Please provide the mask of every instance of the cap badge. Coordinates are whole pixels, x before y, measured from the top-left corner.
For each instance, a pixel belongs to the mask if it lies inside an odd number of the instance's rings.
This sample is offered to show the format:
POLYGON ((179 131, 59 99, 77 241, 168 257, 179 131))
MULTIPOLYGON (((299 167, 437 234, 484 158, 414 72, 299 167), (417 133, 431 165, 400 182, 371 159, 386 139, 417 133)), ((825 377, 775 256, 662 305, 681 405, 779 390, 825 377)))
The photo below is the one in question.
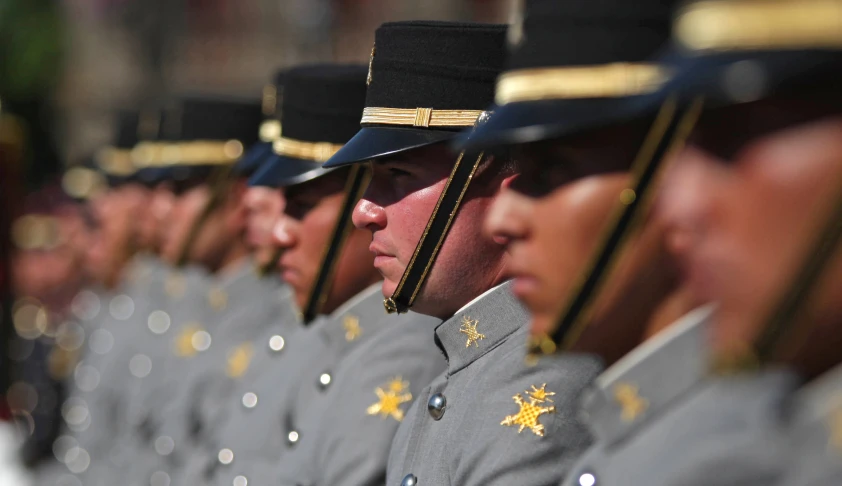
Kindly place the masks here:
POLYGON ((251 343, 243 343, 238 346, 228 354, 226 374, 230 377, 233 378, 240 378, 248 369, 253 355, 253 351, 251 343))
POLYGON ((500 425, 509 426, 519 426, 518 433, 522 432, 525 428, 529 428, 534 434, 543 437, 546 428, 539 421, 540 416, 546 414, 555 413, 556 410, 554 406, 540 406, 546 402, 553 403, 550 397, 556 394, 546 390, 546 382, 539 387, 531 386, 532 391, 524 391, 529 398, 528 402, 524 400, 523 396, 519 393, 513 396, 514 401, 521 408, 517 414, 506 416, 500 425))
POLYGON ((346 315, 343 319, 343 327, 345 331, 345 335, 346 341, 351 342, 355 340, 360 336, 362 332, 359 320, 356 316, 350 315, 346 315))
POLYGON ((372 71, 373 61, 376 49, 376 45, 373 45, 372 48, 370 55, 368 70, 366 81, 366 85, 369 86, 372 80, 372 71))
POLYGON ((473 343, 474 347, 479 347, 477 341, 485 339, 485 335, 477 331, 478 320, 473 320, 467 316, 463 316, 460 331, 467 336, 466 347, 470 347, 473 343))
POLYGON ((620 383, 614 387, 614 398, 621 408, 621 417, 624 422, 632 422, 645 412, 649 405, 648 400, 640 397, 638 387, 628 383, 620 383))
POLYGON ((378 398, 378 402, 368 407, 366 411, 367 415, 378 415, 384 418, 391 417, 399 422, 403 420, 404 416, 404 411, 400 408, 402 404, 406 403, 412 400, 412 395, 408 392, 409 382, 404 380, 400 377, 396 377, 385 385, 385 387, 377 387, 374 392, 378 398))

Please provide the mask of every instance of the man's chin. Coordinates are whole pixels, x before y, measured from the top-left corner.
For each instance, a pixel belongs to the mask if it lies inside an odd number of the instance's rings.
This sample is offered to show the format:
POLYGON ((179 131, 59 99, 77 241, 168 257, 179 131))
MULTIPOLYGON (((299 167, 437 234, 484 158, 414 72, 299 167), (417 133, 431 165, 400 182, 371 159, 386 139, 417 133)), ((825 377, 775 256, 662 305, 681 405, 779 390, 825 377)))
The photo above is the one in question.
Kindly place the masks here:
POLYGON ((393 295, 397 287, 397 282, 384 277, 384 281, 383 279, 381 288, 383 296, 387 298, 393 295))

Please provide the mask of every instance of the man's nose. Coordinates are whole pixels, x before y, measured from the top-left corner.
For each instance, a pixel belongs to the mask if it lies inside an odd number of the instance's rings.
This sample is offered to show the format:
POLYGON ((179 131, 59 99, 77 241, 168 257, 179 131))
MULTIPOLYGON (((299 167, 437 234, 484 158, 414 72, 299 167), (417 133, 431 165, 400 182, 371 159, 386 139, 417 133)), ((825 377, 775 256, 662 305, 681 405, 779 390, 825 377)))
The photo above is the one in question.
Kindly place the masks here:
POLYGON ((359 229, 372 231, 373 232, 385 228, 387 221, 385 208, 367 199, 363 198, 356 205, 352 214, 352 221, 355 227, 359 229))
POLYGON ((293 220, 290 218, 282 215, 275 223, 272 229, 272 242, 274 246, 283 249, 287 249, 293 247, 297 241, 295 237, 294 226, 293 220))
POLYGON ((529 231, 529 222, 533 212, 532 203, 529 198, 511 189, 504 189, 496 198, 489 209, 484 222, 484 231, 497 243, 507 245, 516 240, 525 238, 529 231))

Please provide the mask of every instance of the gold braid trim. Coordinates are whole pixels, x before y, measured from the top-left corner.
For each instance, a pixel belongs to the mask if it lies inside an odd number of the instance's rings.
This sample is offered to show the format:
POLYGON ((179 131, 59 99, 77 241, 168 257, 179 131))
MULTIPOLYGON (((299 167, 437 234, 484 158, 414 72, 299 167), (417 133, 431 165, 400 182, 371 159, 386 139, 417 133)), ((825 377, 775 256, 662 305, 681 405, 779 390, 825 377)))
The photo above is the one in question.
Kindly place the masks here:
POLYGON ((835 0, 744 0, 727 2, 700 1, 687 7, 680 12, 673 28, 679 41, 688 48, 694 50, 712 50, 716 51, 823 48, 842 48, 842 2, 835 0))
POLYGON ((145 142, 138 144, 130 153, 131 160, 137 168, 150 167, 163 167, 175 165, 226 165, 234 163, 242 156, 244 148, 242 143, 236 139, 226 141, 196 141, 175 143, 145 142))
POLYGON ((654 64, 630 63, 614 63, 605 65, 593 66, 557 67, 517 70, 504 73, 499 77, 496 88, 495 101, 499 105, 515 102, 562 99, 611 98, 639 95, 656 91, 670 78, 669 72, 664 67, 654 64))
POLYGON ((418 108, 412 109, 377 107, 365 107, 360 124, 381 124, 420 127, 470 127, 474 125, 479 117, 484 111, 480 110, 439 110, 431 108, 418 108))
POLYGON ((329 142, 316 142, 302 141, 279 136, 273 143, 273 150, 279 155, 322 163, 325 162, 343 147, 343 144, 337 144, 329 142))

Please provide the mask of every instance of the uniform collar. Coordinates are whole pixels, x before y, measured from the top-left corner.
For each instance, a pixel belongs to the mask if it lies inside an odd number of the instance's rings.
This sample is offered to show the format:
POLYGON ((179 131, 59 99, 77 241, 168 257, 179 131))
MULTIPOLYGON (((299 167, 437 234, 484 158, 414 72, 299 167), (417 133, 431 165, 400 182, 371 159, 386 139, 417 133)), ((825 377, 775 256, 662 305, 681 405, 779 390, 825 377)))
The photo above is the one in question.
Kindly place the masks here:
POLYGON ((704 306, 689 313, 633 350, 599 376, 596 380, 594 389, 583 397, 582 408, 594 434, 600 442, 610 444, 622 439, 650 418, 657 416, 677 398, 699 383, 704 377, 708 368, 708 355, 706 351, 706 330, 714 306, 704 306))
POLYGON ((379 323, 384 320, 385 312, 382 301, 383 297, 381 292, 382 282, 378 281, 357 294, 347 301, 328 316, 324 316, 324 321, 321 325, 317 326, 329 342, 342 343, 351 343, 368 337, 379 323))
POLYGON ((511 282, 506 282, 483 293, 435 329, 435 341, 448 361, 448 375, 452 375, 478 359, 503 342, 512 334, 526 324, 529 320, 527 312, 511 293, 511 282))
MULTIPOLYGON (((842 414, 842 365, 837 365, 836 367, 826 372, 803 387, 797 394, 796 400, 797 412, 797 421, 804 426, 817 425, 823 428, 830 426, 833 422, 831 418, 838 414, 842 414)), ((826 434, 831 435, 831 431, 827 430, 826 434)))

